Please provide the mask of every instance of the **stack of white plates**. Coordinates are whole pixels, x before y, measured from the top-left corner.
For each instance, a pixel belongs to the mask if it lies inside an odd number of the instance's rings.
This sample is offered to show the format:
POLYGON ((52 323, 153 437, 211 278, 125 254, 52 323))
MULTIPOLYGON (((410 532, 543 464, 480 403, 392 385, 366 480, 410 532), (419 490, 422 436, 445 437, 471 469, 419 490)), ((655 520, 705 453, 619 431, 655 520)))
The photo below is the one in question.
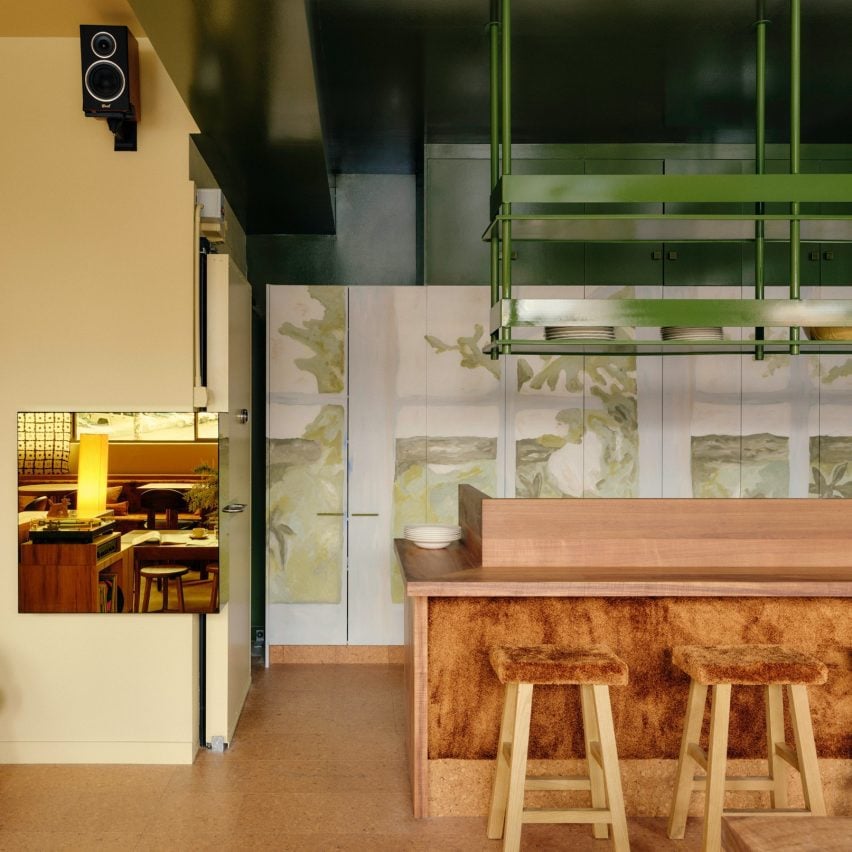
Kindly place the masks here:
POLYGON ((461 539, 462 531, 460 526, 435 524, 416 524, 404 526, 404 537, 420 547, 430 549, 437 549, 447 547, 450 543, 461 539))
POLYGON ((551 326, 545 328, 545 339, 552 340, 589 339, 614 339, 614 327, 610 326, 551 326))
POLYGON ((661 336, 663 340, 698 341, 707 341, 724 340, 722 327, 661 327, 661 336))

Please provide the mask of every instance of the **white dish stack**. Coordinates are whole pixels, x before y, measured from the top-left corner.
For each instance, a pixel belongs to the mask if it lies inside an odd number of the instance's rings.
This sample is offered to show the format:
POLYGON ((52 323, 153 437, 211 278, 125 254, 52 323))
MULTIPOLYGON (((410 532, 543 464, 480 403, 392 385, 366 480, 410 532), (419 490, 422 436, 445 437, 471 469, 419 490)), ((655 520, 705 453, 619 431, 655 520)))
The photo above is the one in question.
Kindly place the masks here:
POLYGON ((596 339, 611 340, 615 338, 613 326, 546 326, 544 330, 546 340, 596 339))
POLYGON ((434 524, 413 524, 404 526, 404 537, 422 548, 431 549, 438 549, 447 547, 451 542, 460 540, 462 536, 461 526, 434 524))
POLYGON ((661 327, 661 336, 663 340, 700 341, 709 341, 724 340, 722 327, 661 327))

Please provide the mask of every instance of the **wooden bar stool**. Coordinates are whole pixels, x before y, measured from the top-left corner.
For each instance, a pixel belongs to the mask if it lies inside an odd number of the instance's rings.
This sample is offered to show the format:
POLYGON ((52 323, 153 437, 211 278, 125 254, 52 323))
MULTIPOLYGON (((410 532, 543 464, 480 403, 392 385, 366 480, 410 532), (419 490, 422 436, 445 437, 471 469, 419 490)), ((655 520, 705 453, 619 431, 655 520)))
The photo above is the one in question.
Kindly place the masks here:
POLYGON ((498 744, 496 770, 488 823, 488 838, 504 838, 503 850, 519 850, 522 823, 592 823, 595 838, 606 838, 611 823, 613 845, 617 852, 629 849, 627 828, 608 687, 628 683, 627 665, 605 647, 573 648, 553 645, 520 648, 494 647, 490 653, 491 664, 500 682, 507 685, 498 744), (580 685, 585 747, 588 765, 588 776, 554 777, 527 777, 526 771, 533 686, 537 684, 580 685), (524 809, 524 790, 589 790, 592 807, 565 809, 524 809))
POLYGON ((162 582, 162 601, 161 612, 169 612, 174 610, 168 610, 169 580, 175 581, 177 586, 179 612, 185 612, 185 607, 182 578, 189 570, 188 566, 176 565, 154 565, 145 567, 140 570, 140 576, 144 582, 144 595, 141 612, 148 612, 150 598, 151 584, 154 580, 162 582))
MULTIPOLYGON (((691 681, 668 831, 669 838, 681 839, 684 835, 690 796, 693 791, 705 791, 703 851, 714 852, 721 849, 721 828, 725 790, 761 790, 770 792, 770 807, 784 813, 826 815, 806 686, 812 684, 824 684, 827 679, 827 668, 822 662, 802 652, 776 645, 709 646, 681 646, 673 648, 673 663, 690 676, 691 681), (768 775, 738 778, 726 777, 726 767, 731 689, 733 684, 765 686, 768 757, 768 775), (805 809, 787 809, 787 780, 784 762, 796 769, 801 775, 805 809), (711 719, 708 749, 706 755, 699 744, 707 694, 710 685, 712 689, 711 719), (796 749, 784 742, 783 686, 786 686, 796 749), (705 776, 694 776, 696 766, 706 772, 705 776)), ((772 814, 771 809, 731 811, 731 815, 772 814)))

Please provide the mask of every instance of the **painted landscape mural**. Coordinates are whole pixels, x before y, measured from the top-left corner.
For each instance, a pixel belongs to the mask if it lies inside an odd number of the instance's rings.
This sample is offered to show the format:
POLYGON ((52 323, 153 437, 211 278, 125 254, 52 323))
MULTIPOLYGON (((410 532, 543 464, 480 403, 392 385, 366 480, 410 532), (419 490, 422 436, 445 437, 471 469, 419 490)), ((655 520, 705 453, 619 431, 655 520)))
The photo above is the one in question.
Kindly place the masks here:
MULTIPOLYGON (((268 571, 270 604, 296 607, 324 605, 345 620, 361 607, 387 631, 401 630, 402 585, 392 542, 408 523, 457 521, 457 485, 467 482, 494 496, 595 498, 668 496, 729 498, 852 497, 852 358, 841 356, 772 356, 761 362, 739 355, 668 358, 594 355, 512 356, 495 362, 481 352, 487 338, 488 290, 480 287, 362 288, 286 286, 269 288, 268 571), (355 504, 366 500, 378 511, 362 512, 355 504), (364 565, 352 566, 357 553, 369 553, 364 565), (354 518, 375 517, 367 531, 354 518)), ((631 288, 566 288, 602 299, 636 296, 631 288)), ((630 337, 633 330, 615 329, 616 338, 630 337)), ((726 338, 740 335, 740 329, 725 329, 726 338)))

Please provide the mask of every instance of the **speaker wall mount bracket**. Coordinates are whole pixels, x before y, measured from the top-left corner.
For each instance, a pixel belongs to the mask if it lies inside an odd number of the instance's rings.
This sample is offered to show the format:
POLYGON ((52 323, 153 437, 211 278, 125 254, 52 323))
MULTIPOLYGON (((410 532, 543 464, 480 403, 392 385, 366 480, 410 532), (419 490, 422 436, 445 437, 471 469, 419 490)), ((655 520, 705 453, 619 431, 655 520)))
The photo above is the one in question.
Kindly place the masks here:
POLYGON ((137 151, 137 121, 124 116, 119 118, 115 117, 107 118, 107 124, 114 137, 114 151, 137 151))

